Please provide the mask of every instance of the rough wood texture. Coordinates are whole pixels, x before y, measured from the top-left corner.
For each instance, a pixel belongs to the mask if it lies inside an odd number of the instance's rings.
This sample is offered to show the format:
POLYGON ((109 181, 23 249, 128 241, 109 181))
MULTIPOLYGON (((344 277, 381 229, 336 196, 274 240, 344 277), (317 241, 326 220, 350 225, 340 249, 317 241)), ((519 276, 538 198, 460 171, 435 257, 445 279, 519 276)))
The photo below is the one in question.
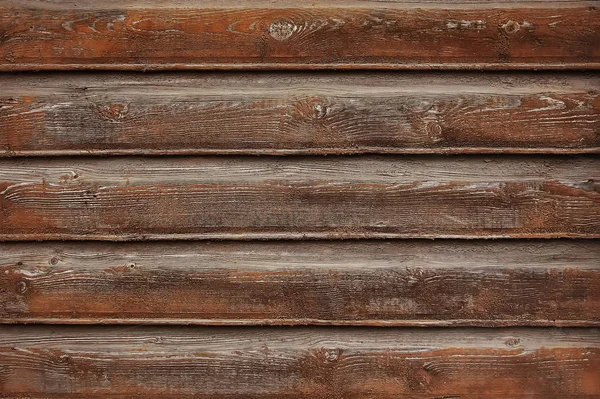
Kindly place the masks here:
POLYGON ((271 324, 398 325, 461 325, 466 326, 539 325, 587 326, 600 324, 600 241, 488 242, 449 241, 445 242, 373 242, 347 241, 343 242, 205 243, 104 243, 26 243, 0 245, 0 323, 120 323, 271 324))
POLYGON ((408 73, 288 74, 181 74, 152 75, 102 74, 0 76, 0 155, 165 154, 249 153, 260 154, 419 153, 600 153, 600 79, 595 75, 572 74, 456 74, 408 73))
POLYGON ((100 2, 93 0, 59 2, 6 0, 0 3, 0 70, 77 69, 143 69, 286 68, 393 68, 416 69, 430 68, 465 69, 600 68, 600 19, 596 1, 544 2, 487 1, 475 2, 440 2, 368 1, 293 1, 257 2, 217 1, 198 2, 156 1, 100 2))
POLYGON ((76 158, 40 158, 0 161, 0 240, 84 239, 119 240, 217 238, 245 239, 258 238, 454 238, 491 238, 512 237, 529 238, 578 237, 585 238, 600 237, 600 159, 593 157, 425 157, 296 157, 276 158, 240 157, 76 158))
POLYGON ((600 395, 600 332, 596 329, 420 329, 246 328, 168 328, 164 327, 128 328, 24 326, 2 326, 0 332, 0 390, 9 397, 48 398, 220 398, 307 398, 394 399, 401 397, 420 399, 442 398, 547 399, 597 399, 600 395))

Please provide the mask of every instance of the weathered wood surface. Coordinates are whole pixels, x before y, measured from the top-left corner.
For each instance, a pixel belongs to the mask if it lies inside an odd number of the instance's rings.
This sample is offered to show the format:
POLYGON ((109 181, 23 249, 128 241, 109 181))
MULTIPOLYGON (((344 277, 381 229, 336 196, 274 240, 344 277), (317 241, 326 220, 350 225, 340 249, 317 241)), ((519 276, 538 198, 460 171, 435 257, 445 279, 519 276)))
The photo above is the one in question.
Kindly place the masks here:
POLYGON ((600 77, 581 74, 451 74, 415 73, 281 74, 181 74, 150 75, 112 74, 56 74, 0 76, 0 155, 165 154, 329 154, 352 153, 600 153, 600 77))
POLYGON ((600 331, 596 329, 434 329, 283 328, 137 327, 130 328, 116 327, 4 326, 0 328, 0 391, 9 397, 48 398, 176 398, 188 397, 201 398, 389 398, 408 397, 418 399, 445 398, 477 398, 594 399, 600 396, 600 331))
POLYGON ((288 68, 292 69, 343 68, 465 69, 600 68, 600 17, 596 1, 543 2, 538 1, 452 2, 372 1, 285 1, 240 2, 236 0, 196 2, 156 1, 101 2, 93 0, 59 2, 3 0, 0 4, 0 70, 81 69, 136 69, 288 68))
POLYGON ((513 237, 517 238, 600 237, 600 158, 587 156, 569 157, 474 156, 468 157, 435 157, 366 156, 362 157, 296 157, 274 158, 250 157, 62 158, 0 159, 0 240, 84 239, 117 240, 171 239, 336 238, 496 238, 513 237))
POLYGON ((0 245, 0 323, 84 323, 255 324, 300 324, 425 326, 432 325, 492 326, 509 325, 544 326, 548 325, 579 326, 600 325, 600 241, 556 241, 511 241, 489 242, 447 241, 440 242, 400 241, 201 243, 7 243, 0 245))

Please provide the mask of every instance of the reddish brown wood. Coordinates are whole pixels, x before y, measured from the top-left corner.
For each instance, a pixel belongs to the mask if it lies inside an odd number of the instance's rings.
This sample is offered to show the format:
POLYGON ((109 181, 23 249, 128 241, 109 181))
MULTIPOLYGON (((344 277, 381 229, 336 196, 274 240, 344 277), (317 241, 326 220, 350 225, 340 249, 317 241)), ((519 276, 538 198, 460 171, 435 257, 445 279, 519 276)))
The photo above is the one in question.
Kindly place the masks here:
POLYGON ((267 68, 312 69, 324 68, 465 69, 600 68, 600 21, 596 1, 546 2, 526 1, 466 2, 454 1, 441 4, 435 2, 377 1, 348 0, 331 3, 324 1, 239 2, 231 0, 221 2, 131 1, 126 2, 85 0, 74 2, 28 1, 3 1, 0 5, 0 70, 77 69, 170 69, 267 68))
POLYGON ((372 153, 600 153, 600 79, 594 75, 574 74, 436 74, 432 73, 258 74, 198 74, 180 73, 143 75, 121 74, 48 74, 0 76, 0 156, 26 156, 110 154, 310 154, 372 153))
POLYGON ((597 329, 389 329, 279 328, 107 328, 73 328, 41 326, 2 326, 0 330, 0 391, 8 397, 51 398, 255 398, 354 398, 392 399, 400 396, 418 399, 443 398, 474 398, 594 399, 600 396, 600 335, 597 329))
POLYGON ((111 240, 177 239, 326 238, 553 238, 563 237, 600 238, 600 159, 593 157, 505 157, 315 157, 261 158, 257 157, 95 158, 0 160, 0 240, 90 239, 111 240))
POLYGON ((208 239, 413 238, 600 238, 600 158, 575 154, 600 153, 600 83, 596 75, 582 73, 493 73, 489 70, 600 69, 600 21, 597 1, 429 0, 254 0, 0 0, 0 71, 63 70, 70 72, 0 76, 0 156, 16 158, 0 160, 0 241, 30 241, 0 243, 0 398, 393 399, 597 399, 600 395, 600 331, 600 294, 600 240, 447 240, 212 242, 208 239), (186 73, 186 69, 365 69, 485 69, 488 73, 391 73, 186 73), (45 158, 50 155, 171 155, 225 154, 229 157, 96 157, 45 158), (77 73, 73 70, 179 70, 171 74, 77 73), (220 324, 216 327, 118 327, 97 324, 220 324), (314 157, 322 154, 439 154, 419 156, 314 157), (18 323, 96 324, 92 326, 8 325, 18 323), (93 242, 89 241, 204 240, 200 242, 93 242), (311 155, 299 157, 246 157, 242 154, 311 155), (514 156, 509 154, 568 154, 572 156, 514 156), (409 326, 449 326, 466 328, 397 328, 409 326), (438 156, 463 153, 500 155, 438 156), (85 242, 33 242, 59 239, 85 242))
POLYGON ((198 243, 24 243, 0 245, 0 323, 71 323, 252 324, 302 324, 427 326, 434 325, 492 326, 513 325, 545 326, 549 325, 580 326, 600 325, 600 241, 553 241, 534 242, 505 241, 495 242, 442 241, 342 242, 198 243))

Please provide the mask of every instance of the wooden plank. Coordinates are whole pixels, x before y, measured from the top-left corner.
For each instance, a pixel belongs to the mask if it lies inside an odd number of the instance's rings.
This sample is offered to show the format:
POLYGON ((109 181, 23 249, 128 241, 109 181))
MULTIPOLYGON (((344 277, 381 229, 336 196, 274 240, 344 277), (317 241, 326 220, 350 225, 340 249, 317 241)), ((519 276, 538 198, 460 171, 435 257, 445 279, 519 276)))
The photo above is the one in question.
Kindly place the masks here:
POLYGON ((176 398, 356 398, 389 398, 408 397, 418 399, 445 398, 479 398, 592 399, 600 396, 600 335, 598 329, 449 329, 266 328, 114 327, 2 326, 0 330, 1 391, 10 397, 51 398, 176 398))
POLYGON ((497 326, 510 325, 533 326, 583 326, 600 325, 600 241, 556 241, 537 242, 401 241, 384 242, 354 241, 350 242, 152 243, 13 243, 0 245, 0 323, 75 323, 232 324, 239 325, 262 324, 294 325, 298 324, 396 326, 497 326))
POLYGON ((358 238, 516 238, 600 238, 600 159, 596 157, 432 157, 366 156, 362 157, 316 157, 272 158, 249 157, 65 158, 0 160, 0 240, 92 239, 105 240, 183 239, 358 238))
POLYGON ((87 0, 62 2, 38 0, 5 0, 0 3, 0 70, 99 69, 184 69, 245 68, 334 69, 373 68, 415 69, 534 69, 600 68, 600 20, 596 1, 479 1, 420 2, 406 1, 327 1, 291 0, 247 2, 233 0, 193 2, 189 1, 106 1, 87 0))
POLYGON ((600 153, 600 79, 596 75, 573 74, 454 74, 412 73, 284 74, 197 74, 181 73, 142 75, 120 74, 56 74, 0 76, 0 156, 28 156, 105 154, 308 154, 382 153, 600 153))

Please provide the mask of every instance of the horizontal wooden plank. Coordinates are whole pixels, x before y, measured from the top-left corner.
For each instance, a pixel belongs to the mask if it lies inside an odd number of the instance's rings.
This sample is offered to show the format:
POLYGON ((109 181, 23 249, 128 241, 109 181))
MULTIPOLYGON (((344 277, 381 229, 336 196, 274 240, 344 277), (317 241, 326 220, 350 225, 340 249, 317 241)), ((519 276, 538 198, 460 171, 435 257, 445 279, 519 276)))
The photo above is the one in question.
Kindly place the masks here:
POLYGON ((395 8, 400 7, 405 8, 409 7, 418 8, 425 6, 433 8, 462 8, 466 5, 476 5, 480 6, 487 5, 495 8, 510 7, 516 5, 529 8, 534 7, 544 7, 552 5, 561 6, 576 6, 581 4, 582 0, 496 0, 488 2, 482 2, 482 0, 447 0, 441 3, 437 0, 386 0, 385 5, 379 0, 329 0, 325 2, 321 0, 255 0, 249 1, 223 0, 165 0, 105 0, 101 2, 96 2, 89 0, 55 0, 51 1, 43 0, 1 0, 1 4, 9 8, 23 7, 29 9, 58 10, 75 10, 154 9, 189 9, 198 8, 199 4, 204 8, 215 9, 223 8, 227 9, 244 7, 250 5, 261 8, 284 9, 301 7, 305 8, 321 8, 325 5, 348 8, 395 8))
POLYGON ((113 243, 14 243, 0 244, 0 323, 87 323, 234 324, 239 325, 262 324, 296 325, 300 324, 426 326, 432 325, 489 326, 515 325, 528 326, 581 326, 600 325, 600 241, 557 241, 534 242, 404 241, 380 242, 345 241, 341 242, 113 243))
POLYGON ((230 0, 221 2, 157 1, 100 2, 93 0, 58 2, 5 0, 0 3, 0 70, 79 69, 160 69, 269 68, 309 69, 327 68, 476 69, 533 69, 600 68, 600 20, 596 1, 542 2, 538 1, 448 2, 362 1, 281 1, 241 2, 230 0))
POLYGON ((0 160, 0 240, 90 239, 107 240, 180 239, 361 238, 497 238, 516 237, 523 238, 600 238, 600 159, 596 157, 433 157, 366 156, 362 157, 296 157, 274 158, 249 157, 65 158, 0 160))
POLYGON ((205 398, 389 398, 408 397, 418 399, 445 398, 481 398, 592 399, 600 396, 600 335, 598 329, 448 329, 266 328, 144 327, 125 328, 34 326, 2 326, 0 330, 1 391, 9 397, 52 398, 180 398, 184 397, 205 398))
POLYGON ((197 74, 181 73, 140 75, 124 74, 56 74, 0 76, 0 156, 115 154, 306 154, 375 153, 599 153, 600 148, 600 78, 595 75, 573 74, 437 74, 431 73, 263 74, 197 74))

